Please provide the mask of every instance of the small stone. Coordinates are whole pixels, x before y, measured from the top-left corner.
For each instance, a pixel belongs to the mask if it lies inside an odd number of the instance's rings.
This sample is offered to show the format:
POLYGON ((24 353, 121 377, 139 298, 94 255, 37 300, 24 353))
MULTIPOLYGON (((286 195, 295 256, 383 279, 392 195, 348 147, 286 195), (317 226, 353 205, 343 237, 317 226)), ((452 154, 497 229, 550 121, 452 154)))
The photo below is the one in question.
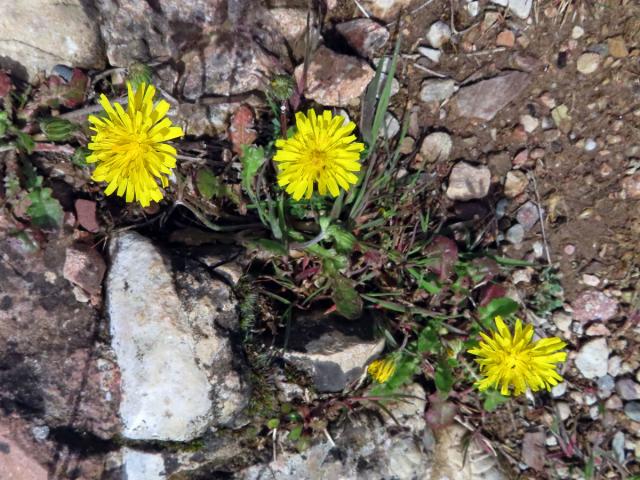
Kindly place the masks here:
POLYGON ((568 107, 563 104, 554 108, 551 113, 553 121, 558 128, 565 134, 571 132, 572 123, 572 119, 568 112, 568 107))
MULTIPOLYGON (((374 72, 366 62, 350 56, 337 53, 323 46, 313 54, 308 68, 305 95, 310 99, 327 106, 340 106, 345 107, 357 101, 374 76, 374 72)), ((304 65, 300 64, 295 70, 295 75, 298 80, 303 76, 304 65)))
POLYGON ((581 54, 577 61, 577 69, 580 73, 585 74, 590 74, 595 72, 598 68, 601 61, 601 57, 598 53, 588 52, 581 54))
POLYGON ((266 10, 265 15, 271 18, 278 30, 289 43, 292 44, 301 38, 306 30, 307 24, 307 14, 306 9, 279 7, 266 10))
POLYGON ((159 453, 148 453, 124 447, 122 456, 123 460, 124 478, 130 479, 161 480, 165 480, 165 466, 163 456, 159 453))
POLYGON ((98 232, 100 228, 96 218, 96 203, 97 202, 83 199, 78 199, 74 202, 78 224, 90 232, 94 233, 98 232))
POLYGON ((410 0, 363 0, 364 7, 375 17, 387 21, 395 20, 399 12, 404 9, 406 13, 410 3, 410 0))
POLYGON ((624 451, 625 443, 625 436, 622 431, 618 431, 614 435, 611 443, 612 449, 619 464, 625 464, 625 455, 624 451))
POLYGON ((563 396, 566 392, 567 388, 567 384, 566 382, 562 382, 552 387, 551 392, 552 397, 555 398, 559 398, 563 396))
POLYGON ((447 132, 433 132, 426 137, 423 141, 420 150, 420 152, 426 162, 431 163, 439 161, 447 161, 451 153, 453 145, 451 137, 447 132))
POLYGON ((505 73, 461 88, 454 99, 457 105, 458 111, 461 116, 471 118, 476 118, 480 120, 489 121, 493 119, 497 113, 520 95, 529 85, 531 80, 529 74, 523 72, 513 71, 514 72, 505 73))
POLYGON ((489 168, 483 165, 474 166, 465 162, 458 162, 453 168, 449 177, 449 182, 446 194, 449 199, 459 201, 465 201, 484 198, 488 194, 491 181, 491 174, 489 168))
POLYGON ((621 373, 622 359, 619 355, 616 355, 609 358, 608 363, 608 374, 612 376, 612 377, 616 377, 621 373))
MULTIPOLYGON (((537 205, 531 201, 527 201, 526 203, 521 206, 518 210, 516 214, 516 219, 518 223, 522 225, 526 231, 530 230, 540 219, 540 215, 537 205)), ((541 211, 543 217, 544 219, 544 211, 541 211)))
POLYGON ((34 426, 32 429, 32 433, 36 441, 40 442, 44 441, 48 438, 50 431, 49 427, 47 425, 43 425, 41 426, 34 426))
POLYGON ((399 148, 399 152, 404 155, 406 155, 412 153, 415 146, 415 140, 411 137, 405 136, 407 137, 404 137, 401 143, 399 148))
POLYGON ((418 51, 421 55, 425 57, 434 63, 439 64, 442 53, 442 51, 438 49, 426 47, 418 47, 418 51))
POLYGON ((529 152, 527 149, 523 149, 516 154, 512 161, 512 165, 515 167, 523 168, 532 166, 532 162, 529 159, 529 152))
POLYGON ((469 1, 465 6, 467 11, 471 17, 476 17, 480 12, 480 6, 479 1, 475 0, 473 1, 469 1))
POLYGON ((72 283, 80 287, 88 293, 92 295, 100 293, 102 288, 102 282, 106 269, 106 265, 101 255, 94 249, 88 246, 78 245, 76 246, 67 248, 66 253, 63 271, 63 276, 72 283))
POLYGON ((525 231, 521 224, 516 224, 507 230, 505 239, 514 245, 520 245, 524 239, 525 231))
POLYGON ((530 115, 527 114, 520 117, 520 122, 524 128, 527 133, 531 133, 535 131, 538 127, 540 123, 538 119, 530 115))
POLYGON ((598 378, 607 374, 607 362, 610 352, 605 338, 599 338, 585 343, 580 349, 575 359, 575 364, 579 371, 585 378, 592 379, 598 378))
POLYGON ((584 143, 584 147, 585 151, 589 152, 593 151, 598 147, 597 142, 593 139, 591 138, 587 138, 584 143))
POLYGON ((597 287, 600 283, 600 280, 597 276, 588 274, 583 274, 582 277, 582 282, 586 285, 593 287, 597 287))
POLYGON ((553 447, 558 445, 558 442, 556 437, 552 435, 548 436, 547 436, 545 440, 545 445, 548 446, 553 447))
POLYGON ((614 58, 623 58, 628 56, 629 52, 626 46, 625 40, 623 36, 617 36, 615 37, 609 38, 607 43, 609 52, 614 58))
POLYGON ((370 19, 366 18, 359 18, 336 25, 336 29, 353 49, 362 56, 369 58, 383 47, 387 42, 390 36, 389 32, 385 27, 370 19))
POLYGON ((584 403, 588 406, 594 405, 598 400, 597 396, 591 393, 586 393, 584 396, 584 403))
MULTIPOLYGON (((587 328, 584 333, 588 336, 610 336, 611 334, 610 330, 602 323, 594 323, 587 328)), ((583 326, 580 324, 576 324, 579 325, 583 326)))
POLYGON ((522 19, 528 18, 532 8, 533 0, 491 0, 492 3, 507 7, 511 12, 517 16, 522 19))
POLYGON ((629 378, 624 378, 616 381, 615 386, 616 391, 619 396, 624 400, 640 400, 640 385, 635 382, 629 378))
POLYGON ((628 403, 624 406, 624 411, 627 416, 632 420, 636 422, 640 422, 640 402, 633 401, 628 403))
POLYGON ((589 415, 592 420, 597 420, 600 416, 600 407, 596 405, 594 405, 589 408, 589 415))
POLYGON ((538 241, 537 241, 533 243, 532 247, 534 254, 535 258, 539 259, 544 257, 544 246, 542 242, 538 241))
POLYGON ((379 137, 382 138, 392 139, 394 137, 399 133, 400 129, 400 124, 398 120, 394 115, 389 112, 386 112, 384 118, 384 123, 383 128, 380 129, 379 133, 379 137))
POLYGON ((420 100, 424 102, 435 102, 433 101, 441 102, 451 97, 456 92, 456 82, 452 79, 427 79, 421 84, 420 100))
POLYGON ((615 317, 618 310, 618 302, 605 294, 597 290, 588 290, 579 295, 572 304, 575 320, 585 323, 592 321, 600 321, 605 322, 615 317))
POLYGON ((606 399, 610 397, 613 391, 615 384, 613 377, 607 374, 597 380, 598 396, 601 399, 606 399))
POLYGON ((430 26, 426 36, 428 43, 433 47, 439 49, 445 44, 449 42, 451 38, 451 30, 449 26, 445 22, 441 21, 437 21, 430 26))
POLYGON ((571 409, 570 405, 566 402, 557 402, 556 406, 560 417, 561 421, 564 421, 568 419, 571 415, 571 409))
POLYGON ((573 27, 571 34, 571 38, 576 40, 582 37, 584 34, 585 33, 583 28, 577 25, 573 27))
POLYGON ((621 399, 616 395, 614 394, 605 401, 605 408, 609 410, 615 410, 619 411, 623 407, 623 403, 621 399))
POLYGON ((633 199, 640 199, 640 172, 631 175, 626 177, 621 181, 622 187, 622 191, 624 198, 633 199))
POLYGON ((528 180, 526 176, 522 171, 516 170, 512 170, 507 173, 504 188, 504 193, 507 198, 514 198, 523 193, 528 185, 528 180))
POLYGON ((510 30, 504 30, 497 35, 496 42, 496 46, 501 47, 512 48, 515 43, 515 34, 510 30))

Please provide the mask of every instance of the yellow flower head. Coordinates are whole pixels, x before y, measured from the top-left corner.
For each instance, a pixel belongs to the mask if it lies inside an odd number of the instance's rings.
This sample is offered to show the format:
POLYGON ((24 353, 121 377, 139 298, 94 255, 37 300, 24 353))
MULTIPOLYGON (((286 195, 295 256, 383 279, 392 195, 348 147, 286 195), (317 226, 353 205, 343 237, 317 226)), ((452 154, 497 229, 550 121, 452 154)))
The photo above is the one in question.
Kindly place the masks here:
POLYGON ((383 383, 387 381, 395 373, 396 367, 395 362, 391 359, 380 359, 374 361, 368 366, 367 371, 374 380, 379 383, 383 383))
POLYGON ((358 177, 353 173, 361 170, 360 154, 364 149, 364 143, 355 142, 356 136, 351 134, 355 128, 353 121, 343 126, 345 119, 341 116, 333 116, 329 110, 325 110, 321 116, 317 116, 314 110, 310 109, 306 115, 301 112, 296 113, 296 132, 290 139, 280 139, 276 141, 277 152, 274 157, 274 161, 278 162, 278 184, 282 187, 286 186, 286 191, 297 201, 304 196, 308 199, 312 197, 315 182, 317 183, 319 195, 326 195, 327 191, 334 197, 338 196, 341 188, 348 192, 350 185, 357 183, 358 177))
POLYGON ((87 158, 87 162, 98 164, 91 178, 96 181, 104 181, 108 183, 105 193, 109 195, 115 192, 120 196, 126 195, 126 202, 138 201, 145 208, 152 201, 159 201, 164 197, 155 178, 159 178, 163 188, 168 185, 168 176, 176 165, 176 149, 164 142, 183 136, 183 129, 173 126, 171 120, 165 116, 169 108, 168 102, 161 100, 154 105, 153 100, 156 91, 153 86, 142 83, 134 93, 132 86, 128 82, 128 106, 126 112, 119 103, 111 104, 105 95, 101 95, 100 102, 106 113, 106 117, 89 116, 89 120, 92 124, 91 128, 95 133, 87 147, 93 152, 87 158))
POLYGON ((513 335, 499 315, 495 320, 497 331, 493 332, 492 337, 481 332, 482 340, 477 348, 470 349, 469 353, 477 356, 476 362, 480 365, 480 372, 485 378, 479 380, 476 384, 480 391, 500 387, 501 395, 509 395, 511 386, 515 396, 524 393, 528 387, 534 392, 544 388, 548 390, 563 379, 556 371, 556 364, 565 361, 567 356, 566 352, 561 351, 567 344, 557 337, 545 338, 532 342, 534 331, 532 325, 523 326, 520 320, 516 320, 515 331, 513 335))

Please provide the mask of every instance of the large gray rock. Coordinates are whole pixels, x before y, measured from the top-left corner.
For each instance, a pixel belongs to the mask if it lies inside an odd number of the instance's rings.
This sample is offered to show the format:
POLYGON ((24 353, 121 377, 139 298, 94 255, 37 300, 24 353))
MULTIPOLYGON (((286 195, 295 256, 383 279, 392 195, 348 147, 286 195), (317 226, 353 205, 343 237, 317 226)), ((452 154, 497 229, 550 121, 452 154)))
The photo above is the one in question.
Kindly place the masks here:
MULTIPOLYGON (((345 107, 351 104, 358 104, 361 96, 374 76, 374 71, 367 63, 354 57, 337 53, 323 46, 312 55, 307 72, 306 85, 304 93, 306 97, 326 106, 340 106, 345 107)), ((295 70, 295 75, 298 80, 302 79, 304 65, 299 65, 295 70)))
POLYGON ((461 116, 488 121, 492 120, 498 112, 521 94, 529 85, 531 80, 529 74, 523 72, 513 71, 460 88, 453 100, 461 116))
POLYGON ((373 336, 372 323, 369 319, 361 323, 347 322, 342 319, 329 318, 317 315, 297 319, 292 325, 288 349, 284 355, 284 359, 311 375, 317 390, 324 392, 335 392, 343 390, 347 385, 360 377, 364 371, 364 368, 370 360, 381 353, 384 347, 384 339, 377 339, 373 336))
POLYGON ((248 401, 247 388, 235 363, 228 332, 237 327, 237 315, 229 287, 221 281, 212 278, 202 266, 183 257, 174 258, 175 269, 171 267, 171 259, 163 254, 147 239, 135 233, 125 233, 115 238, 110 245, 112 264, 107 281, 107 307, 113 346, 122 375, 122 399, 120 407, 124 436, 131 439, 188 441, 201 435, 210 427, 231 426, 248 401))
POLYGON ((42 71, 49 73, 56 64, 64 64, 76 67, 102 69, 105 65, 105 55, 95 13, 89 2, 78 0, 70 0, 62 2, 53 0, 24 0, 16 1, 4 0, 0 4, 0 67, 10 68, 15 75, 28 79, 42 71))

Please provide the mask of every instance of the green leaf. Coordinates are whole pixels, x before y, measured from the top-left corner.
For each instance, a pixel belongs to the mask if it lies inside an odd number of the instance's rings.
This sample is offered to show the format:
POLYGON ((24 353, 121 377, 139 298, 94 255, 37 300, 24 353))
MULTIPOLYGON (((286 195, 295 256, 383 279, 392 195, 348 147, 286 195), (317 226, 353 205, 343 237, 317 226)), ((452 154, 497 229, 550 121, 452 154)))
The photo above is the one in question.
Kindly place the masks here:
POLYGON ((440 293, 442 287, 437 283, 435 274, 426 274, 427 280, 424 275, 413 268, 408 268, 407 270, 415 279, 418 285, 418 287, 424 290, 433 295, 440 293))
POLYGON ((327 233, 329 238, 333 238, 336 249, 341 252, 346 253, 350 253, 352 252, 357 241, 357 238, 351 233, 336 224, 329 226, 327 233))
POLYGON ((519 304, 508 297, 494 298, 489 304, 483 307, 479 307, 478 310, 480 321, 486 328, 493 328, 493 321, 496 316, 507 317, 517 312, 519 308, 519 304))
POLYGON ((28 196, 31 203, 26 212, 31 218, 34 225, 40 228, 47 229, 53 229, 58 228, 62 225, 63 215, 63 210, 58 200, 51 196, 52 189, 39 187, 33 190, 28 196))
POLYGON ((88 148, 81 146, 76 149, 71 159, 72 163, 78 167, 83 168, 88 166, 87 159, 86 161, 87 156, 91 154, 91 152, 88 148))
POLYGON ((331 277, 333 290, 332 295, 332 299, 336 305, 336 311, 345 318, 352 320, 359 318, 361 315, 363 307, 363 303, 362 299, 354 286, 354 282, 338 273, 336 273, 331 277))
POLYGON ((243 146, 241 158, 240 158, 242 166, 241 181, 244 190, 251 195, 253 195, 253 180, 265 160, 264 150, 262 147, 248 146, 243 146))
POLYGON ((273 418, 267 421, 267 427, 271 430, 278 428, 278 427, 280 423, 279 419, 275 418, 273 418))
POLYGON ((67 141, 73 137, 73 133, 77 130, 77 125, 65 119, 59 118, 47 118, 40 121, 39 124, 41 130, 48 140, 55 142, 67 141))
POLYGON ((288 436, 289 441, 294 441, 298 440, 301 436, 303 428, 303 426, 302 425, 298 425, 293 428, 290 432, 288 436))
POLYGON ((508 402, 510 398, 501 394, 499 391, 491 389, 484 392, 483 395, 484 396, 483 405, 484 410, 488 412, 492 412, 496 410, 498 406, 508 402))
POLYGON ((209 170, 203 169, 198 172, 196 178, 196 185, 198 190, 203 197, 208 200, 219 197, 224 195, 224 186, 218 177, 217 177, 209 170))
POLYGON ((442 344, 438 332, 439 328, 439 324, 437 325, 430 325, 424 328, 420 333, 418 337, 417 343, 417 347, 418 353, 438 353, 442 344))
POLYGON ((284 245, 280 242, 269 239, 259 239, 254 242, 254 245, 260 250, 265 250, 270 253, 277 255, 284 256, 288 254, 288 252, 284 245))
POLYGON ((442 358, 438 363, 436 367, 434 378, 435 384, 437 389, 443 396, 447 396, 453 387, 454 381, 453 373, 449 362, 447 358, 442 358))
POLYGON ((27 154, 31 154, 35 147, 35 143, 31 136, 21 131, 16 129, 14 131, 16 135, 16 145, 19 150, 27 154))
POLYGON ((6 111, 0 111, 0 138, 4 136, 9 128, 11 124, 6 111))

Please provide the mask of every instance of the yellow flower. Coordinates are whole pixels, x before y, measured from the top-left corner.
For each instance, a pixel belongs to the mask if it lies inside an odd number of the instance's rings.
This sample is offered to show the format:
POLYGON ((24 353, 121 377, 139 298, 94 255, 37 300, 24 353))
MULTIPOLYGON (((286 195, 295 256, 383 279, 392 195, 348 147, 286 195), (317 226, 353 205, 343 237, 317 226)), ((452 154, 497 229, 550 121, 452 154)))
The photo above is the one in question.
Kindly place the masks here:
POLYGON ((383 383, 387 381, 395 373, 396 367, 395 362, 390 359, 380 359, 374 361, 368 366, 367 371, 374 380, 379 383, 383 383))
POLYGON ((534 331, 532 325, 523 326, 520 320, 516 320, 515 331, 513 335, 500 316, 495 318, 496 330, 491 337, 481 332, 482 340, 477 348, 470 349, 469 353, 477 356, 476 362, 480 365, 480 371, 484 378, 475 383, 480 391, 500 387, 501 395, 509 395, 511 386, 515 396, 524 393, 528 387, 534 392, 544 388, 548 390, 553 386, 562 381, 562 377, 556 372, 556 364, 565 361, 567 356, 566 352, 561 351, 567 344, 557 337, 545 338, 532 342, 534 331))
POLYGON ((126 202, 138 201, 145 208, 152 201, 159 201, 164 197, 155 178, 159 178, 162 186, 166 188, 171 171, 176 165, 176 149, 164 142, 183 136, 183 129, 173 126, 171 120, 165 117, 169 107, 168 102, 161 100, 154 105, 153 100, 156 91, 153 86, 142 83, 134 93, 132 86, 128 82, 128 105, 126 113, 119 103, 111 104, 105 95, 101 95, 100 102, 107 116, 103 117, 89 116, 89 121, 93 124, 90 128, 96 132, 87 147, 94 152, 87 157, 87 162, 98 164, 91 178, 96 181, 104 181, 108 183, 105 193, 109 195, 115 192, 120 196, 126 195, 126 202))
POLYGON ((350 185, 356 184, 358 177, 353 173, 361 170, 360 154, 364 149, 364 143, 355 142, 356 136, 351 134, 355 128, 353 121, 343 126, 344 120, 343 116, 334 116, 327 109, 319 117, 311 108, 305 116, 302 112, 296 113, 296 132, 290 139, 280 139, 276 141, 277 152, 274 157, 274 161, 278 162, 278 184, 286 188, 286 192, 296 200, 301 199, 304 195, 307 199, 311 198, 316 183, 320 195, 326 195, 327 191, 334 197, 338 196, 341 188, 348 192, 350 185))

